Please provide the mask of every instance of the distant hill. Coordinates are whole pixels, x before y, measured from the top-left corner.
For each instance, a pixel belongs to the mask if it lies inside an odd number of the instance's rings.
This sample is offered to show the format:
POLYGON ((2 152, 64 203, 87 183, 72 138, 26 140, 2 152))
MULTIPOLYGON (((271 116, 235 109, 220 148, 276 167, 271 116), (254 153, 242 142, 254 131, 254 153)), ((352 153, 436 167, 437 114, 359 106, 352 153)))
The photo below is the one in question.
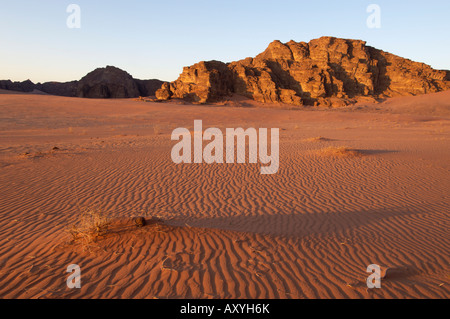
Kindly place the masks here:
POLYGON ((135 79, 128 73, 118 68, 111 66, 94 70, 78 81, 64 82, 53 82, 39 83, 35 84, 29 80, 21 82, 13 82, 9 80, 0 80, 0 89, 22 92, 30 92, 37 90, 48 94, 62 96, 73 97, 96 98, 131 98, 141 96, 150 96, 155 95, 156 90, 165 82, 156 79, 148 80, 143 80, 135 79))
POLYGON ((234 93, 246 96, 257 101, 272 103, 277 102, 295 105, 343 106, 363 100, 374 100, 382 98, 409 95, 416 95, 442 91, 450 89, 450 71, 435 70, 425 64, 416 62, 367 46, 365 41, 325 37, 321 37, 308 43, 291 41, 287 43, 276 41, 272 42, 265 51, 254 58, 250 58, 230 63, 215 61, 201 62, 189 67, 185 67, 176 82, 164 83, 156 93, 156 98, 164 100, 176 98, 198 103, 219 102, 234 93))

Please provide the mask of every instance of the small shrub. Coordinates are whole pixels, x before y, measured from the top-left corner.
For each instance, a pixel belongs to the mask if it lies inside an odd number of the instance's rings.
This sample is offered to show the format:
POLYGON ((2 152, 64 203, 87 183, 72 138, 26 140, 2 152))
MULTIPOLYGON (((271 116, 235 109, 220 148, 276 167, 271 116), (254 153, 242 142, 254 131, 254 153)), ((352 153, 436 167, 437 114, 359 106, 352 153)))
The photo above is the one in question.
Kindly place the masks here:
POLYGON ((310 142, 321 142, 330 141, 330 139, 320 136, 316 137, 314 137, 306 139, 303 141, 310 142))
POLYGON ((359 157, 363 156, 363 153, 359 150, 353 149, 346 147, 343 146, 339 147, 328 147, 317 151, 317 154, 322 156, 331 157, 345 157, 350 158, 359 157))
POLYGON ((99 237, 103 237, 108 233, 111 223, 111 218, 108 213, 104 212, 104 211, 92 208, 86 208, 81 211, 81 213, 78 221, 70 227, 69 232, 72 236, 74 241, 80 241, 85 247, 89 247, 90 244, 96 241, 99 237))

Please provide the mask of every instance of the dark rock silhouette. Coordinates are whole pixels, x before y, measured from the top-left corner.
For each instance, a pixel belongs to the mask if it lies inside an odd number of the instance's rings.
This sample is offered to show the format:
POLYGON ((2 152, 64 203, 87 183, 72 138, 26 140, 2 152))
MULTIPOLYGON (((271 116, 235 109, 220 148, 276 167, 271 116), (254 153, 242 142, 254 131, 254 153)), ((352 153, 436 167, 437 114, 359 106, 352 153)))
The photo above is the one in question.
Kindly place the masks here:
POLYGON ((35 85, 35 89, 52 95, 63 96, 72 97, 76 95, 77 81, 74 81, 70 82, 63 82, 65 83, 57 82, 48 82, 41 84, 39 83, 35 85))
POLYGON ((13 82, 9 80, 0 80, 0 89, 16 91, 21 92, 30 92, 34 90, 35 89, 35 85, 32 81, 28 80, 21 82, 13 82))
POLYGON ((24 92, 31 92, 35 90, 41 91, 48 94, 62 96, 92 98, 131 98, 141 96, 151 96, 155 95, 156 90, 159 89, 164 82, 159 80, 143 80, 135 79, 128 73, 118 68, 112 66, 108 66, 104 68, 99 68, 89 73, 79 81, 63 82, 53 82, 39 83, 35 84, 29 80, 22 82, 13 82, 9 80, 4 80, 0 81, 0 89, 24 92))
POLYGON ((105 68, 99 68, 89 73, 78 82, 77 91, 76 95, 79 97, 92 98, 125 98, 136 97, 140 95, 138 86, 130 74, 122 70, 112 66, 108 66, 105 68))

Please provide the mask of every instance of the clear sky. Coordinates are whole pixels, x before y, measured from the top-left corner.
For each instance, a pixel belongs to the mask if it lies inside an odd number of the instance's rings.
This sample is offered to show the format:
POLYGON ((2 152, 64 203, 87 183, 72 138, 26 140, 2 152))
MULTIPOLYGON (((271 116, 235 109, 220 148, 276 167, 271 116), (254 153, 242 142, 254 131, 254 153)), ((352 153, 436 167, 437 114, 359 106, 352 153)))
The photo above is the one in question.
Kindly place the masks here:
POLYGON ((30 79, 34 82, 77 80, 95 68, 111 65, 124 69, 136 78, 144 79, 157 78, 168 81, 176 80, 183 67, 204 60, 217 60, 228 62, 259 54, 275 39, 285 42, 291 40, 306 41, 323 36, 332 36, 365 40, 371 46, 442 69, 450 69, 450 0, 309 0, 246 1, 224 0, 157 0, 129 0, 125 1, 99 0, 0 0, 0 79, 19 81, 30 79), (69 29, 65 23, 69 15, 66 11, 67 6, 72 3, 81 6, 81 29, 69 29), (381 29, 368 28, 366 22, 369 15, 366 11, 369 4, 378 4, 381 9, 381 29))

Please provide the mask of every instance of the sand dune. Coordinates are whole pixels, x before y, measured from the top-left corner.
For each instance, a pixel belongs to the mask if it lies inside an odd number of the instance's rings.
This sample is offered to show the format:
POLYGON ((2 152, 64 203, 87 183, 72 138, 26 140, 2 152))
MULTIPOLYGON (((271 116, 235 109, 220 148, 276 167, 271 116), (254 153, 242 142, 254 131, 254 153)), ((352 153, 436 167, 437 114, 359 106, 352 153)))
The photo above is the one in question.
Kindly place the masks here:
POLYGON ((266 108, 179 105, 174 103, 146 103, 129 100, 93 100, 33 95, 0 95, 0 298, 449 298, 450 186, 450 119, 446 114, 444 94, 391 99, 377 106, 381 110, 335 111, 307 111, 266 108), (173 164, 170 158, 172 130, 179 127, 193 128, 194 119, 202 119, 204 127, 280 127, 280 168, 276 175, 259 175, 260 164, 173 164), (87 252, 78 244, 69 244, 68 227, 77 221, 81 208, 90 206, 108 211, 116 218, 139 216, 160 218, 161 222, 117 233, 97 242, 87 252), (391 269, 380 289, 366 289, 367 266, 374 263, 391 269), (70 289, 66 287, 67 265, 80 264, 82 289, 70 289), (331 147, 346 147, 360 151, 365 156, 347 157, 321 156, 319 151, 331 147), (441 105, 437 114, 421 115, 424 105, 441 105))
POLYGON ((450 90, 441 92, 423 95, 415 96, 400 97, 388 99, 380 104, 378 103, 363 103, 357 104, 356 108, 361 105, 365 108, 373 108, 385 112, 403 114, 411 114, 431 116, 443 116, 447 118, 450 116, 450 90))

